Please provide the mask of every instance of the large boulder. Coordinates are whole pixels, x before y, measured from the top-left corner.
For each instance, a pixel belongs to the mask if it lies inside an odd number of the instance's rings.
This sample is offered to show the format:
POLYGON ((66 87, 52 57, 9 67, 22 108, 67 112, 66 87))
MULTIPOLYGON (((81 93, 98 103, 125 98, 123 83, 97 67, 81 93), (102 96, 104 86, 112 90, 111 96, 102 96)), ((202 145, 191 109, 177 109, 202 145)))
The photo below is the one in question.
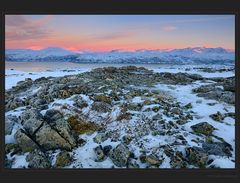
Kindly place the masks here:
POLYGON ((195 133, 200 134, 208 135, 212 135, 212 133, 215 129, 213 126, 206 122, 202 122, 200 123, 199 123, 195 125, 191 126, 192 129, 195 133))
POLYGON ((22 124, 25 130, 28 134, 33 135, 40 127, 43 123, 43 117, 41 113, 36 109, 31 109, 24 111, 21 116, 22 124))
POLYGON ((128 148, 124 145, 123 144, 119 144, 118 146, 117 144, 117 147, 111 150, 109 156, 110 158, 116 166, 120 167, 124 167, 126 166, 129 159, 131 155, 131 153, 128 148))
POLYGON ((17 143, 23 152, 30 152, 36 150, 34 149, 39 149, 38 145, 27 135, 26 134, 22 129, 20 129, 15 133, 14 137, 17 143))
POLYGON ((187 157, 189 163, 199 167, 202 168, 204 168, 206 164, 208 159, 208 154, 201 148, 197 147, 193 146, 195 147, 188 147, 185 149, 186 153, 186 157, 187 157))
POLYGON ((203 150, 207 152, 208 154, 213 155, 224 156, 228 156, 228 157, 232 155, 231 151, 232 149, 231 145, 226 143, 216 142, 212 143, 203 143, 202 146, 203 150))
POLYGON ((41 147, 46 150, 58 149, 62 149, 71 150, 73 147, 73 145, 72 145, 65 139, 56 131, 49 126, 48 124, 44 123, 44 124, 36 133, 36 140, 41 147))

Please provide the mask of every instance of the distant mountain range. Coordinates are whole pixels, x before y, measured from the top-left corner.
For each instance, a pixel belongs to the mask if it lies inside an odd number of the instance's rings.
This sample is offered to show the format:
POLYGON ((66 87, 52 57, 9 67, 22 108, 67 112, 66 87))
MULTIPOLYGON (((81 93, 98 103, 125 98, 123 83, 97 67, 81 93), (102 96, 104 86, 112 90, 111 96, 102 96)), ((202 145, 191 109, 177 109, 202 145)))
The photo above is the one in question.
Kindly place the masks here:
POLYGON ((216 48, 211 48, 199 47, 178 49, 164 50, 138 50, 134 51, 114 50, 107 52, 95 52, 87 51, 78 53, 66 50, 62 48, 52 47, 40 50, 22 49, 7 49, 5 53, 5 61, 10 61, 62 61, 82 63, 135 63, 133 64, 142 63, 149 63, 184 64, 192 64, 196 63, 207 64, 211 64, 234 63, 235 57, 235 53, 220 47, 216 48))

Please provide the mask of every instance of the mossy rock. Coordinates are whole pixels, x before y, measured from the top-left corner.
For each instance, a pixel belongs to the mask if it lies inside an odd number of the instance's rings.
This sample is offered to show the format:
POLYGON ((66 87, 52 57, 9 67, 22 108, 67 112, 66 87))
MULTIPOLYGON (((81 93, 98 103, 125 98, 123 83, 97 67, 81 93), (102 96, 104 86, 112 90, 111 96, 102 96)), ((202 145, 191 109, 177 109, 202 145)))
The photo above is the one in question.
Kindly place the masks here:
POLYGON ((55 167, 60 167, 58 168, 62 167, 65 167, 71 164, 72 160, 72 158, 68 152, 67 151, 63 151, 59 153, 56 158, 55 167))
POLYGON ((94 97, 95 101, 104 102, 110 104, 111 104, 112 100, 111 97, 103 95, 98 95, 94 97))
POLYGON ((206 122, 202 122, 200 123, 199 123, 195 125, 191 126, 192 130, 196 133, 199 134, 203 134, 208 136, 213 134, 212 133, 215 129, 213 126, 206 122))
POLYGON ((160 106, 154 106, 152 109, 152 111, 157 112, 160 110, 160 106))
POLYGON ((152 103, 152 101, 150 100, 145 100, 143 104, 146 105, 151 105, 152 103))
POLYGON ((98 127, 98 126, 93 123, 84 121, 80 118, 79 118, 76 116, 72 116, 68 118, 68 122, 70 125, 73 131, 77 133, 78 135, 86 133, 92 133, 96 131, 98 127))
POLYGON ((18 144, 11 143, 9 144, 5 144, 5 153, 7 154, 11 152, 20 152, 21 150, 19 146, 18 145, 18 144))

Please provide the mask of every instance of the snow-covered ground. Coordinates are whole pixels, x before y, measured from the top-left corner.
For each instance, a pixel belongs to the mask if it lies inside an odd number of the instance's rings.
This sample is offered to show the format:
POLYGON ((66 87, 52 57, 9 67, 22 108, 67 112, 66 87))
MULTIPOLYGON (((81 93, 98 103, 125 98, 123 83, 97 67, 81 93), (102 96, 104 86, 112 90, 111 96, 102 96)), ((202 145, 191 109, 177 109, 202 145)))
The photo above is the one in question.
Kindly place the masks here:
POLYGON ((82 69, 77 69, 73 71, 71 68, 69 71, 65 70, 56 70, 37 72, 30 72, 15 70, 6 70, 5 73, 5 89, 9 89, 14 86, 16 86, 17 82, 24 80, 27 78, 30 78, 34 80, 43 77, 50 77, 50 76, 54 77, 58 77, 62 76, 79 74, 90 70, 88 68, 84 68, 82 69))
MULTIPOLYGON (((235 120, 228 117, 221 123, 215 121, 208 116, 218 111, 222 113, 229 112, 235 112, 235 106, 224 103, 217 102, 217 104, 211 106, 207 103, 212 103, 217 101, 211 100, 207 100, 201 97, 197 97, 196 94, 192 93, 192 89, 205 84, 207 84, 202 82, 196 82, 190 85, 174 85, 160 84, 156 85, 156 88, 166 92, 177 99, 177 101, 184 105, 191 102, 193 107, 191 110, 195 113, 195 115, 192 121, 182 126, 185 132, 192 132, 191 126, 203 121, 207 121, 217 129, 213 134, 222 138, 233 147, 233 157, 227 158, 219 157, 211 155, 211 157, 214 161, 210 165, 214 165, 221 168, 235 168, 235 163, 231 160, 235 160, 235 120)), ((88 135, 85 134, 80 137, 87 142, 84 146, 76 148, 71 153, 74 157, 75 161, 71 165, 65 168, 110 168, 115 166, 109 158, 108 158, 102 162, 96 162, 93 148, 99 145, 93 141, 93 137, 97 134, 95 133, 88 135)), ((28 72, 13 70, 6 70, 5 79, 5 90, 9 89, 14 86, 20 81, 26 78, 31 78, 34 80, 41 77, 50 77, 48 76, 57 77, 67 75, 72 75, 82 73, 90 70, 89 68, 81 69, 82 70, 77 69, 70 72, 60 70, 37 72, 28 72)), ((186 70, 186 67, 176 66, 172 67, 155 68, 153 72, 168 72, 175 73, 182 72, 198 74, 208 78, 215 77, 230 77, 235 75, 234 71, 207 73, 192 68, 186 70)), ((161 145, 171 143, 176 139, 158 135, 156 136, 148 135, 139 140, 144 143, 144 148, 147 149, 161 145)), ((28 165, 25 159, 27 153, 23 155, 15 155, 9 159, 16 158, 12 168, 21 168, 28 165)), ((73 107, 72 99, 74 96, 71 97, 66 99, 57 100, 50 104, 49 103, 49 108, 53 107, 55 103, 65 104, 73 107)), ((14 143, 14 139, 13 135, 20 126, 15 126, 11 135, 5 135, 5 143, 14 143)), ((120 131, 125 128, 124 124, 114 123, 114 122, 108 127, 112 129, 116 128, 120 131)), ((12 111, 7 112, 5 115, 13 114, 19 116, 24 109, 23 106, 12 111)), ((188 143, 198 147, 198 144, 191 141, 192 139, 196 138, 193 134, 189 133, 186 139, 188 143)), ((112 145, 112 147, 116 147, 120 142, 113 142, 108 139, 100 145, 112 145)), ((164 161, 161 165, 161 168, 170 168, 169 159, 168 157, 164 157, 164 161)), ((136 155, 140 155, 140 150, 137 146, 132 145, 131 149, 136 155)), ((132 103, 139 103, 143 102, 140 96, 132 99, 132 103)), ((92 102, 86 95, 82 96, 91 106, 92 102)), ((118 111, 117 107, 116 110, 112 110, 112 114, 110 116, 114 117, 118 111)), ((134 119, 128 124, 135 126, 134 119)), ((85 114, 90 111, 86 108, 85 108, 85 114)), ((179 148, 180 152, 182 150, 180 146, 179 148)), ((44 114, 44 110, 40 113, 44 114)), ((119 133, 125 133, 123 131, 119 133)), ((139 161, 138 164, 142 164, 139 161)))

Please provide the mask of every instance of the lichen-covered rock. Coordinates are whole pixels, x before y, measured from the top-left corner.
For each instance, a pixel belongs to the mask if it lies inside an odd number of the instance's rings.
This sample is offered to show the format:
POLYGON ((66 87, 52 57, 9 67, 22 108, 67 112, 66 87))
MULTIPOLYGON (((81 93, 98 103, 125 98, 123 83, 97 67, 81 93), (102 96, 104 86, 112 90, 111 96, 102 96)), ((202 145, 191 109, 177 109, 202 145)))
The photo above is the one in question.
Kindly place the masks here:
POLYGON ((117 144, 117 147, 111 150, 109 156, 115 165, 119 167, 125 167, 127 164, 128 160, 130 157, 131 153, 128 148, 124 145, 123 144, 119 144, 118 146, 117 144))
POLYGON ((193 108, 192 107, 192 103, 189 103, 185 105, 184 108, 189 109, 193 108))
POLYGON ((15 138, 17 143, 21 149, 23 153, 24 152, 30 152, 36 150, 34 149, 39 149, 38 145, 28 136, 26 134, 22 129, 20 129, 15 133, 14 138, 15 138))
POLYGON ((192 164, 201 168, 204 168, 206 165, 208 159, 208 155, 202 148, 196 147, 189 147, 185 149, 186 153, 186 156, 190 164, 192 164))
POLYGON ((96 160, 99 162, 103 161, 108 157, 106 157, 103 149, 101 145, 96 147, 95 146, 94 151, 96 156, 96 160))
POLYGON ((235 77, 229 77, 231 78, 226 78, 224 82, 223 83, 224 90, 227 91, 235 92, 235 77))
POLYGON ((5 124, 5 135, 10 135, 12 132, 13 128, 16 122, 17 124, 18 120, 16 116, 8 115, 7 117, 6 115, 5 124))
POLYGON ((199 123, 195 125, 191 126, 192 129, 195 133, 207 135, 211 135, 212 133, 215 129, 213 126, 206 122, 203 122, 199 123))
POLYGON ((226 143, 214 142, 212 143, 203 143, 202 146, 203 150, 207 152, 209 154, 220 156, 228 156, 228 157, 232 155, 231 151, 232 149, 231 145, 226 143))
POLYGON ((110 151, 111 151, 112 147, 111 145, 107 145, 103 147, 103 151, 106 156, 108 156, 110 151))
POLYGON ((175 156, 173 156, 170 162, 171 168, 186 168, 187 164, 184 158, 183 157, 182 153, 178 151, 175 153, 175 156))
POLYGON ((216 121, 223 121, 224 119, 224 115, 223 115, 218 111, 217 113, 213 114, 210 115, 211 118, 216 121))
POLYGON ((59 119, 62 119, 63 118, 63 114, 58 110, 52 109, 48 109, 50 110, 47 110, 44 116, 44 119, 48 122, 55 121, 59 119))
POLYGON ((9 100, 7 104, 5 106, 6 111, 9 111, 15 109, 19 107, 21 107, 25 106, 25 103, 22 99, 18 98, 14 98, 10 100, 9 100))
POLYGON ((70 143, 72 147, 76 146, 76 142, 75 135, 72 133, 70 125, 67 120, 66 120, 62 118, 55 121, 52 121, 48 123, 51 127, 53 129, 59 133, 65 140, 70 143))
POLYGON ((86 121, 79 117, 75 116, 72 116, 68 118, 68 122, 70 125, 72 129, 75 133, 79 135, 81 134, 88 133, 92 133, 96 131, 98 127, 98 126, 91 122, 86 121))
POLYGON ((75 103, 73 105, 81 109, 87 107, 88 107, 88 103, 85 101, 84 101, 82 97, 78 97, 75 99, 75 103))
POLYGON ((93 139, 94 142, 99 144, 103 142, 108 139, 107 135, 104 133, 98 133, 93 139))
POLYGON ((92 110, 94 110, 98 112, 104 113, 112 111, 111 110, 111 105, 105 102, 94 102, 92 105, 92 110))
POLYGON ((133 137, 129 135, 124 135, 122 138, 123 143, 127 144, 127 145, 132 141, 133 137))
POLYGON ((58 168, 59 167, 65 167, 71 164, 72 160, 72 158, 70 154, 66 151, 61 151, 56 157, 56 161, 54 166, 58 168))
POLYGON ((11 153, 11 155, 15 154, 21 151, 21 150, 18 144, 11 143, 9 144, 5 144, 5 152, 6 154, 11 153))
POLYGON ((112 100, 111 97, 103 95, 98 95, 94 97, 94 100, 100 102, 104 102, 110 104, 111 104, 112 100))
POLYGON ((28 167, 31 168, 39 169, 42 168, 50 168, 51 166, 49 161, 45 154, 41 151, 40 150, 36 150, 32 152, 27 155, 26 160, 28 163, 28 167))
POLYGON ((41 147, 45 150, 62 149, 70 150, 75 146, 73 146, 57 132, 53 129, 47 124, 46 123, 37 131, 36 136, 36 140, 41 147))
POLYGON ((162 161, 163 160, 159 160, 159 158, 152 154, 148 155, 147 155, 145 159, 145 160, 147 164, 157 166, 157 167, 161 165, 162 161))

